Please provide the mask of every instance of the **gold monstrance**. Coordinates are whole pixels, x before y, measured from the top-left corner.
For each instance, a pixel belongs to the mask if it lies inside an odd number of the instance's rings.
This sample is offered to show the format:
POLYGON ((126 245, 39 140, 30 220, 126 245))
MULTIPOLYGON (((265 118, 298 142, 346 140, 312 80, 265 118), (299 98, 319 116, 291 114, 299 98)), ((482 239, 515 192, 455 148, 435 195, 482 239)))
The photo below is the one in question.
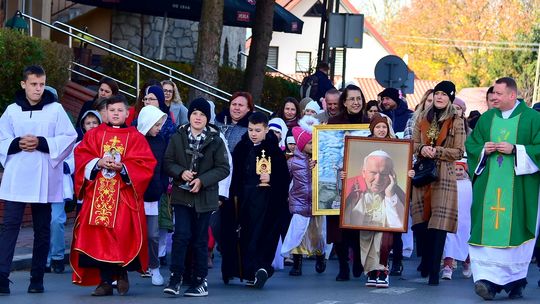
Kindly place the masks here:
MULTIPOLYGON (((261 150, 262 154, 261 157, 256 156, 256 174, 260 175, 263 174, 271 174, 271 157, 266 158, 265 154, 265 150, 261 150)), ((261 183, 257 186, 266 187, 270 186, 270 184, 268 183, 261 183)))
POLYGON ((440 132, 437 121, 434 117, 433 120, 427 132, 427 136, 430 141, 430 145, 433 147, 435 143, 435 142, 439 136, 440 132))

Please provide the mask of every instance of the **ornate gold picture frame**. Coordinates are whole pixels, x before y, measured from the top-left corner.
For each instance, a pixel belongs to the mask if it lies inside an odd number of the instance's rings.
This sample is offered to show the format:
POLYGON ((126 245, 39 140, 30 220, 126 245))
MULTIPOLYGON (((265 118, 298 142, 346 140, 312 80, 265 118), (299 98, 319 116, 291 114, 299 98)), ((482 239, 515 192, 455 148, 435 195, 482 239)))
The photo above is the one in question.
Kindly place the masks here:
POLYGON ((313 215, 340 215, 340 210, 342 182, 340 178, 343 167, 345 140, 345 136, 368 136, 370 133, 368 124, 326 124, 314 126, 312 141, 313 143, 313 158, 317 163, 313 171, 312 184, 312 211, 313 215))
POLYGON ((408 176, 408 172, 411 168, 413 144, 411 140, 371 138, 351 136, 346 138, 345 147, 344 165, 345 177, 343 184, 340 219, 340 227, 344 228, 364 230, 398 232, 406 232, 408 227, 411 180, 408 176))

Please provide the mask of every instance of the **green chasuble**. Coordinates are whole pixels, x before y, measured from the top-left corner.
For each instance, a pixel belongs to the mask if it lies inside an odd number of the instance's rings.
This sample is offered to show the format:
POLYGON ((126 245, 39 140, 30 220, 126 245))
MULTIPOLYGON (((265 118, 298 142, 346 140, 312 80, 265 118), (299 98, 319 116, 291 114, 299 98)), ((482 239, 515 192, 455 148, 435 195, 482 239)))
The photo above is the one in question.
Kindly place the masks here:
MULTIPOLYGON (((524 175, 516 175, 514 168, 516 156, 495 152, 485 158, 483 171, 478 176, 474 173, 481 160, 481 153, 486 142, 505 142, 524 146, 527 154, 540 169, 540 114, 520 102, 508 119, 503 119, 499 109, 493 109, 486 112, 481 116, 475 128, 465 143, 470 174, 473 185, 473 201, 471 209, 471 233, 470 244, 498 248, 516 247, 535 237, 540 181, 540 172, 524 175)), ((516 159, 522 163, 525 159, 516 159)))

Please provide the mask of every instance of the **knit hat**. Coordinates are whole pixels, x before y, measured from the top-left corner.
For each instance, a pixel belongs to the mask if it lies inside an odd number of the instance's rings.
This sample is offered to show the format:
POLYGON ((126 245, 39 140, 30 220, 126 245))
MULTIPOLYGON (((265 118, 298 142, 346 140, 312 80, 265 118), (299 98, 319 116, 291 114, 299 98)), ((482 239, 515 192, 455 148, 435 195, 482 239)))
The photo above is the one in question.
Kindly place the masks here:
POLYGON ((286 139, 286 144, 296 144, 296 142, 294 138, 294 136, 287 136, 286 139))
POLYGON ((453 102, 455 100, 455 96, 456 90, 454 83, 453 83, 449 81, 443 81, 439 83, 434 87, 434 93, 441 91, 447 94, 451 102, 453 102))
POLYGON ((312 134, 313 126, 319 124, 319 120, 311 116, 305 116, 298 121, 298 127, 294 127, 292 130, 293 135, 297 145, 298 150, 302 153, 307 143, 312 140, 312 134))
POLYGON ((398 90, 394 88, 385 88, 383 91, 378 94, 381 98, 381 99, 384 97, 388 97, 395 101, 398 106, 401 101, 400 96, 400 94, 398 90))
POLYGON ((145 95, 147 95, 151 93, 155 95, 160 105, 165 102, 165 98, 163 90, 158 86, 151 86, 146 89, 145 95))
POLYGON ((193 112, 193 111, 197 110, 202 112, 207 118, 209 121, 211 118, 211 114, 210 105, 206 99, 202 98, 197 98, 190 102, 188 113, 188 120, 193 112))
POLYGON ((464 171, 468 172, 468 168, 467 161, 466 159, 462 159, 458 161, 455 161, 455 166, 461 166, 466 170, 464 171))
POLYGON ((137 129, 141 134, 146 136, 149 130, 161 119, 168 116, 156 107, 152 106, 144 106, 141 110, 138 116, 137 121, 137 129))
POLYGON ((268 124, 269 129, 281 133, 281 139, 279 143, 280 148, 285 146, 285 140, 288 129, 283 119, 279 118, 275 118, 271 119, 268 124))
POLYGON ((306 106, 304 110, 304 111, 308 109, 315 111, 318 115, 321 111, 321 109, 319 105, 316 101, 311 100, 306 106))
POLYGON ((457 97, 455 97, 454 101, 452 102, 456 105, 460 106, 463 111, 464 114, 466 111, 466 106, 465 101, 457 97))
POLYGON ((314 100, 313 99, 309 97, 306 97, 304 98, 299 102, 300 110, 303 112, 305 109, 308 103, 309 103, 314 100))
POLYGON ((382 123, 383 123, 387 126, 388 130, 387 137, 391 136, 390 135, 390 131, 391 129, 389 124, 387 118, 379 114, 375 114, 372 118, 370 123, 369 128, 371 132, 371 134, 374 134, 374 130, 377 124, 382 123))

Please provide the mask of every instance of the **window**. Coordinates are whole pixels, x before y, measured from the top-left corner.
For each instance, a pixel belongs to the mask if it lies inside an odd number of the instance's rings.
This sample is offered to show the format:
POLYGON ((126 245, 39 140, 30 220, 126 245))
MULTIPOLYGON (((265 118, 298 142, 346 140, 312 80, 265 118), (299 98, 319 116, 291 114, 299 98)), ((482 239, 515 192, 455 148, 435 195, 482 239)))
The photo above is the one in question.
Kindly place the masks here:
POLYGON ((270 46, 269 49, 268 55, 267 64, 268 65, 276 69, 278 68, 278 57, 279 47, 274 47, 270 46))
POLYGON ((342 49, 340 50, 336 50, 335 57, 335 62, 334 67, 335 65, 334 74, 335 75, 342 75, 343 65, 343 51, 342 49))
POLYGON ((310 65, 311 61, 311 52, 304 52, 298 51, 300 52, 296 52, 295 69, 297 73, 305 72, 309 72, 310 65))

